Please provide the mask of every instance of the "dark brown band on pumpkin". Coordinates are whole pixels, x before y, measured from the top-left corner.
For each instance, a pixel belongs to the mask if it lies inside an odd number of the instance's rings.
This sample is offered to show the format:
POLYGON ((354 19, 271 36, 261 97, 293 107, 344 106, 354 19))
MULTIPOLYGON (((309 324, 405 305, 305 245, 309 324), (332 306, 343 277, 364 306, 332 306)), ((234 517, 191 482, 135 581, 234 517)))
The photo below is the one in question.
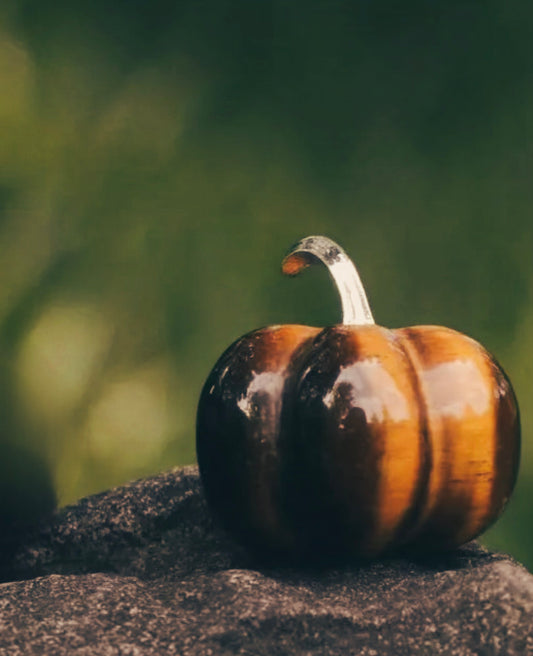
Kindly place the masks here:
POLYGON ((263 541, 269 549, 281 551, 294 548, 294 537, 290 522, 284 513, 283 498, 284 494, 282 472, 284 466, 283 437, 285 430, 284 404, 293 394, 291 371, 294 359, 301 350, 305 351, 319 329, 302 326, 285 325, 263 329, 260 333, 261 337, 255 345, 253 366, 249 363, 254 379, 248 389, 251 408, 247 429, 246 451, 248 496, 250 511, 249 522, 258 534, 258 549, 263 541), (251 393, 254 381, 264 380, 251 393))
POLYGON ((263 329, 250 333, 237 340, 219 359, 207 380, 201 395, 198 411, 197 430, 197 451, 200 470, 209 503, 226 527, 255 550, 281 550, 292 547, 290 526, 285 522, 281 509, 280 458, 279 444, 283 395, 287 371, 293 352, 304 342, 311 339, 319 330, 303 326, 283 326, 263 329))
POLYGON ((378 435, 372 432, 361 409, 353 405, 349 383, 335 386, 342 369, 358 360, 360 348, 358 332, 348 327, 335 326, 326 329, 317 336, 301 366, 301 376, 296 390, 295 407, 295 445, 306 479, 300 482, 299 516, 294 518, 301 531, 302 541, 326 551, 364 551, 365 544, 371 542, 375 526, 377 493, 380 475, 379 462, 382 445, 378 435), (325 402, 329 394, 332 402, 325 402))
POLYGON ((247 435, 244 417, 236 411, 236 403, 245 391, 249 381, 249 371, 246 363, 253 352, 253 345, 248 335, 236 341, 228 348, 218 360, 205 383, 199 401, 197 417, 197 458, 207 500, 216 515, 229 530, 246 540, 247 524, 251 509, 248 503, 245 456, 247 435))
POLYGON ((491 523, 496 520, 503 510, 512 493, 517 478, 520 458, 520 419, 518 405, 512 386, 506 374, 495 359, 490 355, 490 363, 493 373, 497 393, 496 414, 496 444, 493 467, 495 473, 490 506, 491 511, 487 521, 491 523))

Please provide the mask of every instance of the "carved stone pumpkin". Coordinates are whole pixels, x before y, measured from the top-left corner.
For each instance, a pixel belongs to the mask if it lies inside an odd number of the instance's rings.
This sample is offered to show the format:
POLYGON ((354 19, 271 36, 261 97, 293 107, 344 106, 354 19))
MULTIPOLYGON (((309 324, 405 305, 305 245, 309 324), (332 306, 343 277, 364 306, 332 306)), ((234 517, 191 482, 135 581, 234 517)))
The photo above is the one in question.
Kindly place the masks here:
POLYGON ((520 435, 518 408, 511 384, 493 357, 476 341, 447 327, 421 326, 391 330, 375 325, 357 271, 340 247, 324 237, 308 237, 294 247, 284 261, 283 272, 291 276, 318 260, 328 267, 338 287, 343 307, 344 323, 322 329, 298 325, 271 326, 248 333, 230 346, 217 362, 202 390, 197 417, 197 456, 208 503, 229 531, 254 550, 269 554, 305 556, 335 555, 374 556, 397 548, 423 550, 448 549, 469 541, 487 528, 501 512, 514 487, 519 461, 520 435))

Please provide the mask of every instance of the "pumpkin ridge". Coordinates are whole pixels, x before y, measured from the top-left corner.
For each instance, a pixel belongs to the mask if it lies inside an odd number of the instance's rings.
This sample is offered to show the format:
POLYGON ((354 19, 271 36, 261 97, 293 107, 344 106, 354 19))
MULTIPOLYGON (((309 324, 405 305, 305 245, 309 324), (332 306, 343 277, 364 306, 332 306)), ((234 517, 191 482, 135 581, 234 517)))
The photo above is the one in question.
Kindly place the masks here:
POLYGON ((493 462, 497 437, 494 389, 484 349, 476 342, 462 336, 458 339, 456 333, 443 327, 419 326, 411 330, 412 346, 420 361, 420 376, 429 411, 428 418, 433 451, 435 478, 430 479, 428 502, 420 528, 415 535, 415 542, 422 547, 427 545, 439 548, 447 548, 466 542, 480 533, 486 526, 493 480, 493 462), (455 387, 449 384, 450 371, 454 373, 455 387))
POLYGON ((428 434, 431 440, 432 458, 432 470, 437 479, 428 478, 426 505, 422 510, 422 515, 417 527, 410 536, 410 542, 420 547, 429 544, 442 547, 450 535, 453 539, 465 523, 464 515, 469 516, 466 510, 471 504, 470 496, 460 496, 453 483, 453 463, 449 453, 454 453, 455 435, 450 429, 447 422, 442 420, 438 411, 431 407, 427 389, 423 376, 433 356, 435 337, 439 335, 443 329, 437 326, 418 326, 397 331, 406 336, 419 381, 422 395, 427 410, 428 434), (441 452, 439 457, 435 457, 434 448, 441 452), (440 480, 440 484, 434 488, 435 480, 440 480))
POLYGON ((347 362, 356 363, 360 359, 361 333, 350 327, 339 325, 326 328, 317 335, 305 357, 301 361, 294 399, 295 409, 294 442, 300 467, 292 475, 305 471, 305 478, 300 481, 298 503, 299 516, 295 518, 304 543, 315 546, 316 550, 328 552, 349 549, 353 543, 359 552, 374 551, 371 545, 376 525, 376 493, 380 474, 378 464, 383 445, 371 439, 379 436, 367 424, 363 409, 351 406, 349 384, 340 383, 331 403, 324 403, 325 396, 333 391, 340 372, 347 362), (356 510, 348 504, 348 498, 357 503, 356 510), (364 466, 359 460, 367 452, 364 466), (371 448, 365 451, 363 443, 369 444, 371 448), (339 422, 344 425, 339 432, 339 422), (345 415, 346 423, 340 418, 345 415))
MULTIPOLYGON (((249 475, 255 470, 256 475, 248 478, 248 498, 251 505, 250 522, 259 538, 255 547, 260 550, 264 547, 263 540, 273 550, 282 552, 294 546, 294 536, 284 503, 285 491, 285 481, 287 432, 285 420, 287 396, 291 394, 294 386, 291 372, 296 357, 302 352, 306 352, 308 345, 312 343, 318 329, 305 326, 285 325, 262 328, 261 353, 256 362, 258 368, 268 375, 273 375, 278 379, 280 387, 272 399, 275 405, 271 416, 272 426, 269 440, 271 445, 268 460, 266 458, 265 440, 269 437, 264 428, 264 420, 260 423, 254 436, 250 431, 246 441, 249 475), (257 467, 250 466, 250 462, 257 462, 257 467)), ((265 403, 266 399, 262 399, 261 404, 265 403)), ((253 427, 249 423, 248 430, 253 427)))
POLYGON ((421 526, 420 520, 428 497, 429 483, 433 465, 428 414, 428 409, 415 363, 416 354, 410 344, 411 339, 416 339, 414 332, 409 328, 398 330, 391 330, 395 342, 404 355, 407 362, 412 386, 418 401, 420 427, 419 434, 420 455, 417 482, 413 495, 413 499, 398 527, 392 541, 396 545, 402 545, 410 542, 421 526))
POLYGON ((316 341, 322 333, 322 329, 309 329, 316 331, 300 342, 290 355, 285 370, 285 379, 281 395, 281 403, 279 417, 279 430, 278 443, 279 461, 278 482, 280 491, 277 510, 279 523, 290 532, 290 549, 300 551, 301 531, 298 526, 298 519, 302 497, 302 476, 305 477, 306 472, 301 470, 301 461, 299 457, 299 443, 297 436, 299 429, 295 404, 296 390, 299 383, 303 367, 316 341))

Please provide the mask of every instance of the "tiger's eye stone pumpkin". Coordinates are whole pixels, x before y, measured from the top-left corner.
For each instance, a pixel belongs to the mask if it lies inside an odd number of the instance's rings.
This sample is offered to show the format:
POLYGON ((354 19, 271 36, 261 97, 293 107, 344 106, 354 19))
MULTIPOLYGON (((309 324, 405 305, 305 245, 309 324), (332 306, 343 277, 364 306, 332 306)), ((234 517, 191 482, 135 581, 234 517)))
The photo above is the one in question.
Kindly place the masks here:
POLYGON ((220 358, 205 383, 198 406, 197 429, 198 462, 209 505, 227 528, 241 541, 255 550, 272 554, 373 556, 399 548, 425 550, 453 548, 479 535, 498 517, 511 494, 518 470, 520 439, 518 408, 513 390, 503 370, 479 343, 447 327, 426 326, 389 330, 375 325, 356 272, 354 277, 342 250, 330 240, 316 237, 299 243, 285 261, 291 275, 316 259, 326 263, 334 277, 350 275, 352 294, 342 295, 345 323, 323 329, 295 325, 273 326, 254 331, 236 341, 220 358))

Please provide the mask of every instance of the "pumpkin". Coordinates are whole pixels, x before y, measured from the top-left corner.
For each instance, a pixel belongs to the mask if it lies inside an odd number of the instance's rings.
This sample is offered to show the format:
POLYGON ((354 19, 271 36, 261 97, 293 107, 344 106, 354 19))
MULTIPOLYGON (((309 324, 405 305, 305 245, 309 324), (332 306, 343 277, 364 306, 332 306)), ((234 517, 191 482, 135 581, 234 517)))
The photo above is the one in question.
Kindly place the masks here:
POLYGON ((299 325, 270 326, 249 332, 231 345, 219 359, 203 387, 197 413, 197 457, 207 500, 216 516, 237 539, 259 553, 302 557, 324 555, 374 556, 399 549, 421 551, 451 549, 481 534, 498 516, 512 493, 517 474, 520 444, 519 412, 511 384, 499 364, 478 342, 448 327, 420 326, 391 330, 375 325, 357 270, 342 249, 326 237, 308 237, 294 246, 283 262, 283 273, 292 276, 316 261, 326 264, 339 290, 343 311, 343 323, 321 329, 299 325))

